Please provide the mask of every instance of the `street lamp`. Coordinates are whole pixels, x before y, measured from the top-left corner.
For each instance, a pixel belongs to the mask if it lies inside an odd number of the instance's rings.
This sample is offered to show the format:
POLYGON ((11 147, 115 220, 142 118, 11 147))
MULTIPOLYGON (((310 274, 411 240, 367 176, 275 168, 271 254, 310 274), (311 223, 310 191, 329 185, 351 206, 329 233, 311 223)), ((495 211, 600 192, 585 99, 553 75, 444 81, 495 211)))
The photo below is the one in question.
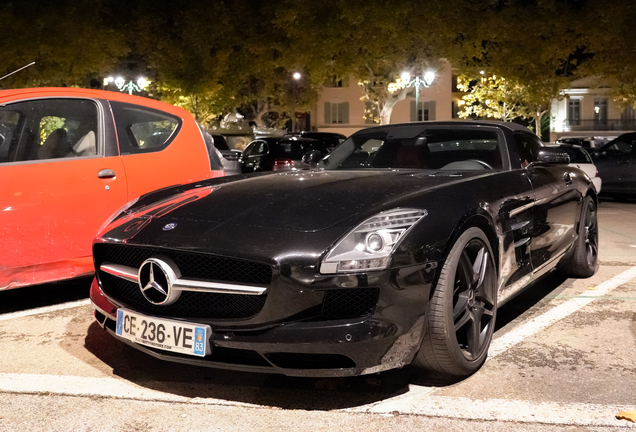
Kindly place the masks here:
POLYGON ((295 72, 292 76, 293 80, 292 85, 292 104, 291 133, 296 132, 296 107, 297 89, 298 81, 303 77, 299 72, 295 72))
POLYGON ((112 76, 104 79, 104 86, 114 82, 120 91, 127 91, 131 96, 134 91, 140 92, 146 88, 150 82, 144 77, 140 77, 136 82, 130 81, 126 82, 124 78, 120 76, 121 77, 113 78, 112 76))
POLYGON ((419 119, 419 89, 422 87, 430 87, 435 78, 435 72, 431 71, 428 71, 424 73, 423 79, 417 76, 411 80, 410 74, 407 72, 402 73, 401 78, 406 83, 404 87, 415 87, 416 93, 415 109, 416 113, 416 121, 420 120, 419 119))

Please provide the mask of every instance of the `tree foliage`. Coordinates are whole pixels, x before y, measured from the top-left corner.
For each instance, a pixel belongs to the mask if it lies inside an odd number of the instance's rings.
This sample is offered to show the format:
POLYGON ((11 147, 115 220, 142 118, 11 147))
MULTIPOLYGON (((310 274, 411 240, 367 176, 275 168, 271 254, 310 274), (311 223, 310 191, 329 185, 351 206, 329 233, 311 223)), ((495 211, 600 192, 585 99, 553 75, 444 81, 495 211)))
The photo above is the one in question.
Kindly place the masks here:
POLYGON ((399 75, 405 70, 417 75, 440 59, 447 59, 456 71, 475 77, 483 69, 487 76, 503 77, 526 91, 524 104, 537 119, 571 79, 592 75, 601 77, 615 89, 615 98, 626 105, 636 102, 636 68, 631 67, 636 55, 636 39, 630 36, 636 13, 632 0, 597 2, 590 0, 496 0, 485 2, 470 0, 431 0, 406 2, 389 0, 219 0, 214 2, 157 0, 62 0, 54 2, 14 0, 0 4, 0 49, 3 54, 0 69, 2 76, 35 60, 37 64, 0 82, 0 88, 52 85, 89 87, 110 74, 146 75, 156 84, 152 95, 188 108, 202 121, 235 110, 258 122, 288 119, 293 108, 302 112, 313 108, 320 88, 333 79, 351 76, 362 85, 366 99, 375 104, 381 119, 390 118, 390 107, 413 90, 399 87, 399 75), (294 85, 291 76, 297 70, 303 79, 294 85))
POLYGON ((0 62, 0 72, 2 76, 34 61, 34 65, 1 81, 0 88, 39 86, 76 86, 89 87, 92 79, 103 75, 123 56, 129 52, 123 35, 106 26, 100 12, 105 5, 99 0, 85 0, 50 2, 40 2, 32 0, 21 0, 7 3, 0 7, 0 51, 2 55, 0 62))
MULTIPOLYGON (((458 115, 464 118, 472 117, 491 118, 509 121, 516 119, 523 119, 534 120, 536 133, 541 132, 541 120, 548 111, 551 99, 559 96, 559 86, 549 87, 549 82, 539 83, 535 85, 523 84, 519 80, 509 79, 496 75, 488 76, 484 74, 472 75, 459 75, 457 86, 458 90, 465 93, 460 102, 461 109, 458 115)), ((555 84, 558 80, 553 80, 555 84)))
POLYGON ((485 76, 470 78, 464 75, 458 78, 457 88, 467 94, 461 100, 463 109, 458 113, 461 118, 474 117, 480 117, 500 119, 506 122, 518 117, 524 118, 533 115, 524 102, 527 96, 526 88, 502 77, 492 76, 485 76))
POLYGON ((406 98, 414 89, 401 86, 400 74, 407 71, 413 75, 422 73, 429 68, 441 68, 440 59, 447 50, 439 33, 444 24, 427 15, 427 6, 417 2, 393 2, 370 0, 362 1, 326 0, 319 2, 303 0, 283 0, 275 22, 294 44, 290 48, 290 55, 310 71, 313 87, 320 87, 326 82, 345 77, 352 76, 363 92, 363 99, 371 103, 374 109, 367 113, 376 123, 389 123, 392 110, 396 103, 406 98))

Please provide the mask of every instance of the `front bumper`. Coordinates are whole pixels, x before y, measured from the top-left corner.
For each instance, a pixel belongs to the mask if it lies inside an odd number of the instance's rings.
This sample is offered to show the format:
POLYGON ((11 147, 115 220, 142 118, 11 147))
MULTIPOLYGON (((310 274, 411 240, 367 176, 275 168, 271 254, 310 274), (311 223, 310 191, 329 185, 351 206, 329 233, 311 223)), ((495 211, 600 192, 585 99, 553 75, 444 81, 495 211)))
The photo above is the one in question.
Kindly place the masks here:
POLYGON ((95 308, 95 317, 100 324, 118 339, 154 357, 180 363, 217 368, 266 373, 278 373, 290 376, 335 377, 368 374, 401 367, 410 363, 419 348, 425 327, 428 301, 437 263, 426 263, 387 271, 383 278, 389 282, 380 286, 378 301, 373 313, 363 317, 340 319, 319 319, 283 320, 265 325, 255 326, 208 322, 213 330, 210 340, 212 354, 202 358, 162 351, 135 343, 119 337, 115 333, 117 306, 106 297, 95 278, 91 288, 91 299, 95 308))

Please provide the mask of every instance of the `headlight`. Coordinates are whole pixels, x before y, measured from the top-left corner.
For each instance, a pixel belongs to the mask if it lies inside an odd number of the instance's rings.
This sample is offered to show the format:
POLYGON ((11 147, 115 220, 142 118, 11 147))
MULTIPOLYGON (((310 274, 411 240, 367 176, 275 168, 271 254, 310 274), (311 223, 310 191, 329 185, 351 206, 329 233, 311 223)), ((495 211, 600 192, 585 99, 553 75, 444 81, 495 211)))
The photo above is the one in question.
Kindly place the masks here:
POLYGON ((324 259, 319 270, 323 274, 377 270, 388 267, 391 255, 399 241, 411 227, 428 214, 427 210, 409 209, 398 209, 380 213, 366 220, 354 229, 333 247, 324 259))

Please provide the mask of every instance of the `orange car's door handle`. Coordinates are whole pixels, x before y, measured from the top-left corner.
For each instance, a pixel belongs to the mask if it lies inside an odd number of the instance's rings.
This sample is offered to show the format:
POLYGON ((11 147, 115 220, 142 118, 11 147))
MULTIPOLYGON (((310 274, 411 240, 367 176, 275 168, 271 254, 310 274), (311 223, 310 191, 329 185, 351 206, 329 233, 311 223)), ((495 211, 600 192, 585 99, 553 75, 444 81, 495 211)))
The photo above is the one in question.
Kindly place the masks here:
POLYGON ((103 169, 98 172, 98 178, 112 178, 116 177, 116 174, 113 170, 109 169, 103 169))

